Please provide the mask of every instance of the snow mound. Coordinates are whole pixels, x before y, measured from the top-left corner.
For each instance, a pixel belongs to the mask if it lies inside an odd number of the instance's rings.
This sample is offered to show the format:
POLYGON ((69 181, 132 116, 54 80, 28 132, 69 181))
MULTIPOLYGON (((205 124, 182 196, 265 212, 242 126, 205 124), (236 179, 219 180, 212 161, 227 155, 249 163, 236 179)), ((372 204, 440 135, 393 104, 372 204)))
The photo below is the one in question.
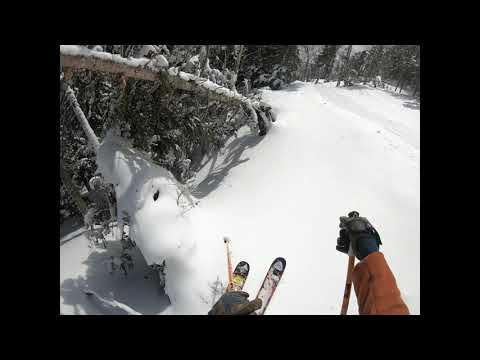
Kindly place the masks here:
POLYGON ((109 132, 99 148, 97 159, 98 169, 104 177, 105 181, 114 185, 116 190, 118 214, 122 215, 126 212, 130 217, 130 236, 137 244, 149 265, 155 263, 160 264, 165 258, 180 257, 193 246, 187 234, 188 225, 186 218, 181 216, 182 210, 177 201, 181 187, 169 171, 152 163, 147 154, 129 147, 125 140, 109 132))
MULTIPOLYGON (((168 170, 153 163, 147 154, 131 148, 127 142, 110 131, 101 144, 97 156, 98 169, 104 177, 105 181, 114 185, 116 190, 118 214, 127 213, 130 217, 130 237, 138 246, 148 265, 162 263, 165 259, 167 272, 165 291, 172 304, 168 309, 168 314, 205 314, 211 305, 209 298, 209 282, 214 281, 224 267, 221 234, 213 234, 204 224, 210 224, 211 220, 197 208, 185 217, 185 210, 178 200, 183 188, 168 170), (212 238, 218 238, 219 242, 212 242, 212 238), (197 246, 197 242, 202 242, 202 247, 197 246), (211 253, 218 254, 212 259, 211 253)), ((117 221, 121 222, 121 215, 117 221)))

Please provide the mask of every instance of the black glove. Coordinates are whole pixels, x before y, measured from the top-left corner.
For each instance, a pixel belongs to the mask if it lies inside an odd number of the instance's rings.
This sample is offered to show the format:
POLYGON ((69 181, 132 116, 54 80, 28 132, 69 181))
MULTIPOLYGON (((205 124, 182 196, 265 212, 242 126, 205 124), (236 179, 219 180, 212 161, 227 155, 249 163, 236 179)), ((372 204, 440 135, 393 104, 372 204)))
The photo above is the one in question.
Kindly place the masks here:
POLYGON ((262 300, 257 298, 252 301, 248 301, 249 294, 245 292, 241 291, 230 291, 232 292, 227 292, 220 297, 220 298, 208 313, 208 315, 248 315, 252 313, 260 308, 262 304, 262 300))
POLYGON ((340 235, 337 241, 337 250, 348 254, 350 247, 355 256, 360 260, 369 255, 370 253, 379 251, 379 245, 382 244, 379 234, 366 218, 360 217, 358 212, 353 211, 348 214, 348 218, 344 216, 340 217, 340 235))

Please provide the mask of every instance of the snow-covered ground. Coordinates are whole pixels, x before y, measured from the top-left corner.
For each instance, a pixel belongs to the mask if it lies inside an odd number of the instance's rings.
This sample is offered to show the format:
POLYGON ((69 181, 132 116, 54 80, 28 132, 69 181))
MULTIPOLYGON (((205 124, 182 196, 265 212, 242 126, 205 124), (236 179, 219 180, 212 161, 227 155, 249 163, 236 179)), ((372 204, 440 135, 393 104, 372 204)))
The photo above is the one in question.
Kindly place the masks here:
POLYGON ((123 309, 100 302, 91 297, 87 297, 84 291, 93 290, 107 300, 114 299, 144 314, 157 314, 162 312, 168 304, 168 300, 158 286, 158 276, 150 271, 142 256, 138 251, 134 252, 135 269, 126 278, 120 273, 109 274, 107 264, 110 255, 117 255, 121 252, 118 242, 112 241, 108 243, 108 252, 102 248, 89 248, 89 242, 85 235, 85 228, 80 225, 80 220, 73 223, 67 223, 62 226, 66 233, 60 240, 60 313, 65 314, 91 315, 112 314, 127 315, 123 309), (143 277, 147 275, 147 280, 143 277))
MULTIPOLYGON (((198 175, 193 195, 200 200, 199 206, 187 212, 184 221, 176 225, 180 230, 176 241, 182 252, 173 256, 172 246, 162 248, 171 255, 167 263, 167 291, 172 303, 165 311, 166 299, 158 290, 154 279, 144 280, 143 274, 148 268, 141 255, 137 253, 135 274, 125 279, 121 276, 111 277, 100 264, 106 255, 103 250, 89 250, 84 236, 79 236, 61 245, 60 283, 61 313, 105 313, 104 307, 94 304, 79 290, 87 286, 105 298, 113 290, 113 298, 141 313, 156 314, 205 314, 211 306, 210 285, 218 278, 226 282, 226 261, 223 236, 230 236, 234 263, 245 259, 252 267, 244 289, 254 297, 272 260, 279 255, 287 259, 286 271, 266 314, 338 314, 341 306, 348 258, 334 249, 338 233, 338 218, 354 209, 371 221, 380 233, 383 243, 381 248, 395 275, 403 297, 412 314, 420 314, 420 208, 419 173, 420 151, 420 106, 408 97, 380 89, 359 85, 348 88, 336 88, 335 83, 319 84, 296 82, 283 91, 263 90, 264 100, 273 107, 277 120, 264 138, 251 134, 248 128, 242 128, 220 153, 208 160, 198 175)), ((160 215, 139 218, 138 223, 153 227, 160 215)), ((355 298, 352 293, 349 314, 358 314, 355 298)), ((139 213, 146 212, 154 201, 143 203, 139 213)), ((159 230, 153 241, 163 242, 162 234, 159 230)), ((166 204, 160 211, 171 211, 166 204)))

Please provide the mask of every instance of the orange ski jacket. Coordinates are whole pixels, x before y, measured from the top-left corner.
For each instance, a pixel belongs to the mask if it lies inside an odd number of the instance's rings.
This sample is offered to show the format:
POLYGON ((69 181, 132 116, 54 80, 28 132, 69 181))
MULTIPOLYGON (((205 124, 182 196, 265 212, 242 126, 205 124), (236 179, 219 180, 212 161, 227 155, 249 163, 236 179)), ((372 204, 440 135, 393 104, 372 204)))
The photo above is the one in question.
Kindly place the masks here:
POLYGON ((359 308, 360 315, 409 315, 408 308, 401 298, 394 276, 389 267, 382 253, 375 252, 370 254, 356 265, 353 272, 353 282, 359 308))

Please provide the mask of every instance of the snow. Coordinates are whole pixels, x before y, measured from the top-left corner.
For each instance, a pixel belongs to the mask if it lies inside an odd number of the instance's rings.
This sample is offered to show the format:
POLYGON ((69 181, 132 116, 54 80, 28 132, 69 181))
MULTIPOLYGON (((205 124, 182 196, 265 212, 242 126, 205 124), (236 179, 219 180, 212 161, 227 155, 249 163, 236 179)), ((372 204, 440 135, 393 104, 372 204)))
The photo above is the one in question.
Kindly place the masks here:
POLYGON ((184 226, 180 208, 177 204, 179 185, 169 171, 152 163, 148 155, 129 147, 125 141, 111 132, 109 132, 99 148, 97 157, 98 169, 102 174, 107 182, 115 186, 117 200, 118 214, 128 213, 131 217, 130 236, 137 244, 149 265, 155 263, 159 264, 170 255, 175 255, 177 249, 189 249, 190 238, 183 231, 184 226), (154 199, 154 193, 159 193, 158 198, 154 199))
MULTIPOLYGON (((381 248, 395 276, 403 298, 412 314, 420 314, 420 218, 419 214, 420 110, 409 105, 413 100, 381 89, 358 85, 346 88, 336 88, 335 83, 319 84, 296 82, 281 91, 262 90, 264 101, 271 105, 276 115, 276 122, 265 137, 254 135, 245 127, 229 140, 224 149, 207 160, 199 172, 192 195, 201 203, 187 211, 177 204, 178 185, 169 172, 151 163, 146 155, 133 149, 110 133, 100 145, 98 160, 103 176, 116 185, 119 210, 127 210, 132 217, 131 226, 133 235, 148 265, 166 259, 166 291, 172 305, 149 313, 174 314, 206 314, 215 300, 209 287, 217 278, 227 284, 227 266, 224 236, 230 237, 233 263, 248 260, 251 270, 244 289, 254 298, 273 259, 280 256, 287 260, 287 269, 265 314, 339 314, 344 288, 348 257, 335 250, 338 233, 338 218, 353 210, 368 218, 379 232, 383 243, 381 248), (161 193, 156 201, 152 197, 158 189, 161 193)), ((86 256, 78 238, 61 245, 61 313, 92 313, 92 305, 78 294, 65 301, 67 284, 85 284, 85 261, 79 263, 78 257, 86 256)), ((146 313, 124 290, 120 299, 116 294, 114 299, 141 313, 146 313)), ((348 314, 358 314, 356 298, 352 292, 348 314)), ((96 287, 100 296, 107 297, 107 290, 96 287)), ((120 279, 135 288, 134 279, 120 279)), ((115 304, 112 296, 106 303, 115 304)), ((136 292, 132 298, 139 299, 136 292)))
POLYGON ((191 63, 192 64, 198 64, 199 62, 199 56, 197 55, 193 56, 189 59, 190 64, 191 63))
POLYGON ((155 57, 151 59, 151 60, 147 65, 151 70, 156 71, 157 71, 162 68, 168 68, 169 64, 165 57, 162 55, 156 55, 155 57))
POLYGON ((121 64, 126 64, 132 66, 143 66, 149 63, 150 59, 144 58, 137 58, 129 57, 127 60, 119 55, 101 51, 94 51, 87 48, 83 46, 73 45, 60 45, 60 53, 64 55, 79 56, 89 57, 93 57, 104 60, 112 61, 121 64))
MULTIPOLYGON (((253 148, 236 144, 232 150, 235 156, 218 167, 230 169, 218 188, 200 203, 218 216, 215 224, 224 225, 224 231, 228 231, 232 239, 232 249, 237 260, 249 260, 252 270, 246 284, 246 291, 255 294, 270 261, 278 255, 287 258, 287 270, 267 313, 272 314, 338 314, 341 302, 348 258, 335 250, 335 241, 338 236, 338 217, 356 209, 375 225, 383 240, 382 249, 394 273, 405 300, 414 314, 420 312, 419 276, 419 111, 405 106, 405 99, 384 91, 366 87, 350 88, 336 88, 335 84, 315 85, 298 82, 283 91, 264 91, 264 100, 273 106, 277 121, 265 138, 253 148), (296 295, 304 293, 306 284, 313 286, 306 297, 296 295)), ((348 313, 358 313, 353 295, 348 313)), ((211 172, 220 171, 215 166, 211 172)))
POLYGON ((109 241, 107 250, 100 248, 89 248, 89 242, 85 235, 85 228, 80 225, 81 221, 75 219, 77 223, 65 222, 62 227, 63 235, 60 240, 60 313, 69 315, 79 314, 84 315, 115 314, 126 315, 125 311, 118 307, 120 303, 143 314, 161 314, 168 304, 168 300, 158 286, 158 275, 152 273, 141 254, 138 250, 133 252, 132 256, 135 264, 133 271, 129 273, 127 277, 119 273, 110 275, 106 267, 106 263, 112 254, 116 255, 120 254, 121 247, 118 241, 109 241), (86 295, 84 291, 93 291, 101 297, 107 300, 107 303, 99 301, 86 295), (143 278, 148 274, 148 279, 143 278))
POLYGON ((142 47, 135 56, 137 58, 141 58, 150 53, 150 52, 157 53, 157 48, 152 45, 143 45, 142 47))

